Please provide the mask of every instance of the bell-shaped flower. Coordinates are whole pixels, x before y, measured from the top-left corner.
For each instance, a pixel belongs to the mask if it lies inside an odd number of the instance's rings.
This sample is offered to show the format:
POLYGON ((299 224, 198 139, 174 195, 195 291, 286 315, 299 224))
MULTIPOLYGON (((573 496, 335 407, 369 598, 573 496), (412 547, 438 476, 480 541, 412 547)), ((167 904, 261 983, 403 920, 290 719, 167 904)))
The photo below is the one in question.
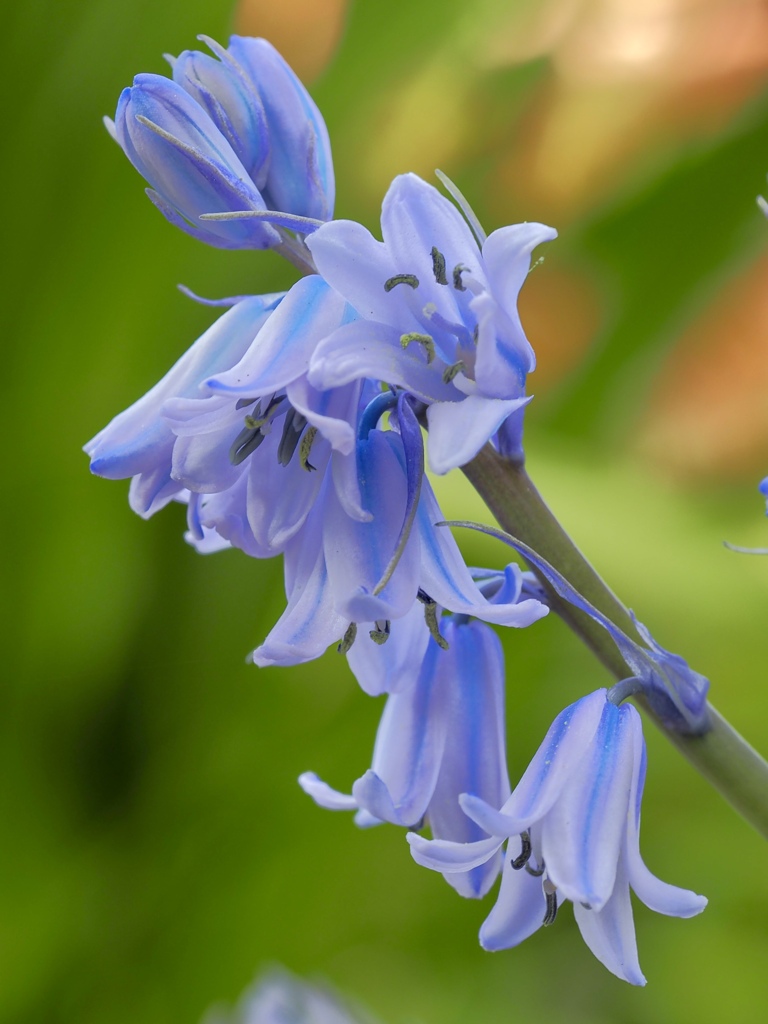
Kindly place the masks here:
POLYGON ((290 246, 280 228, 285 226, 306 233, 333 214, 334 182, 329 140, 322 117, 303 86, 273 47, 264 40, 233 36, 228 50, 207 39, 217 58, 189 50, 173 60, 173 80, 155 74, 139 74, 120 97, 114 122, 106 125, 133 164, 151 186, 147 194, 171 223, 208 244, 224 248, 261 248, 290 246))
POLYGON ((402 394, 396 399, 399 430, 371 428, 381 410, 376 399, 363 416, 355 452, 361 509, 369 514, 353 516, 342 500, 343 488, 329 486, 308 517, 300 538, 285 548, 287 609, 262 645, 254 651, 253 659, 259 665, 294 664, 317 657, 331 644, 343 638, 342 648, 347 650, 362 625, 376 643, 386 643, 418 600, 423 606, 426 626, 436 633, 435 607, 504 625, 524 627, 546 614, 549 609, 534 597, 521 598, 522 580, 518 592, 503 604, 488 601, 472 577, 449 530, 436 525, 444 519, 423 468, 421 432, 407 398, 402 394))
POLYGON ((517 945, 540 927, 554 922, 559 900, 571 899, 582 936, 596 957, 617 976, 637 985, 646 982, 639 968, 629 888, 651 909, 670 916, 691 917, 705 908, 707 899, 663 882, 652 875, 643 862, 639 850, 640 809, 646 769, 645 747, 639 713, 630 705, 615 705, 606 690, 599 690, 568 707, 555 719, 538 751, 508 800, 498 809, 469 792, 459 797, 463 810, 490 838, 462 845, 409 834, 412 854, 418 863, 443 873, 473 871, 509 841, 497 904, 481 928, 480 940, 485 949, 496 950, 517 945))
POLYGON ((238 302, 212 325, 187 351, 161 380, 136 402, 117 416, 83 447, 91 459, 91 472, 109 479, 131 479, 130 505, 140 516, 149 517, 185 490, 185 485, 172 476, 172 460, 176 436, 161 413, 165 402, 173 398, 190 398, 200 395, 202 383, 211 376, 229 369, 239 362, 282 299, 283 293, 245 298, 238 302))
POLYGON ((513 454, 521 439, 521 411, 528 401, 525 392, 527 374, 535 367, 534 353, 524 333, 517 310, 518 293, 528 273, 534 246, 557 236, 554 229, 533 222, 501 228, 486 238, 466 206, 470 224, 450 201, 413 173, 396 177, 384 200, 381 217, 383 241, 379 242, 360 224, 343 220, 324 225, 306 240, 319 271, 360 313, 360 319, 329 336, 313 355, 309 379, 319 388, 335 387, 364 375, 400 387, 427 404, 430 467, 439 474, 467 463, 512 415, 515 427, 502 436, 505 454, 513 454))
MULTIPOLYGON (((486 835, 459 807, 458 796, 466 791, 498 807, 509 794, 504 729, 504 662, 500 642, 488 625, 459 616, 447 616, 440 622, 447 649, 429 637, 426 652, 413 651, 417 676, 410 686, 388 696, 376 737, 371 768, 353 784, 351 796, 336 792, 310 771, 299 778, 301 786, 321 807, 358 811, 357 824, 368 825, 386 821, 401 826, 420 827, 427 822, 434 836, 467 844, 486 835)), ((469 872, 446 874, 447 879, 463 896, 480 897, 488 891, 501 867, 500 851, 469 872)))

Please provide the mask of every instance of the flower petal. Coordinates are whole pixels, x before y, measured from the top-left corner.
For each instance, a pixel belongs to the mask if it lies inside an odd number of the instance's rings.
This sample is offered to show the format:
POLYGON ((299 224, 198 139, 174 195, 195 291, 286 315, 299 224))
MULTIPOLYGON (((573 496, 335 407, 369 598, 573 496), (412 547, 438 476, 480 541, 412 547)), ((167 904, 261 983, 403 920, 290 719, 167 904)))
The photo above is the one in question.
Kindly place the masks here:
POLYGON ((304 772, 298 777, 298 782, 301 787, 315 802, 320 807, 331 810, 357 811, 357 803, 353 796, 343 794, 333 789, 313 772, 304 772))
POLYGON ((511 865, 512 856, 508 847, 504 860, 501 885, 496 903, 480 929, 479 938, 482 948, 492 952, 517 946, 542 926, 546 910, 546 899, 543 893, 541 879, 532 876, 524 870, 514 870, 511 865))
POLYGON ((624 865, 620 863, 612 896, 600 911, 585 908, 578 902, 574 904, 574 914, 583 939, 597 959, 616 976, 634 985, 643 986, 646 982, 639 965, 629 886, 624 865))
POLYGON ((473 843, 458 843, 442 840, 428 840, 414 832, 409 832, 406 837, 411 849, 412 856, 418 864, 444 874, 447 873, 468 871, 483 864, 499 850, 503 841, 493 837, 473 843))
POLYGON ((441 475, 468 463, 496 432, 508 416, 524 406, 530 401, 530 397, 514 398, 506 401, 470 394, 460 402, 435 402, 427 407, 427 419, 429 427, 429 439, 428 448, 430 469, 435 473, 441 475))
POLYGON ((576 902, 588 904, 597 912, 606 904, 613 891, 619 857, 627 827, 634 754, 632 731, 632 714, 638 714, 630 705, 617 706, 606 700, 599 724, 589 747, 580 760, 571 762, 570 773, 557 800, 544 817, 541 826, 543 854, 549 876, 566 897, 576 902))

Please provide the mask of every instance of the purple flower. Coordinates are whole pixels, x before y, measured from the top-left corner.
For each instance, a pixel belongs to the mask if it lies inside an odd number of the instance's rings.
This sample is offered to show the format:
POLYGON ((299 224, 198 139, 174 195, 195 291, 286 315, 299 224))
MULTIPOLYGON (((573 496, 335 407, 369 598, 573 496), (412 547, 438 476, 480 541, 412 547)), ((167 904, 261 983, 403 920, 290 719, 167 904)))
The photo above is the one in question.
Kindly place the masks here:
MULTIPOLYGON (((336 221, 323 226, 306 240, 321 275, 353 305, 362 318, 329 336, 313 355, 309 380, 322 389, 367 376, 404 389, 427 404, 430 467, 439 474, 466 463, 529 400, 525 395, 526 376, 535 366, 534 353, 524 334, 517 311, 517 296, 530 267, 531 250, 539 243, 556 237, 555 230, 540 224, 514 224, 477 239, 455 206, 415 174, 396 177, 385 198, 382 211, 382 243, 354 221, 336 221)), ((506 454, 520 442, 504 437, 506 454)), ((511 434, 520 435, 520 415, 511 434)))
POLYGON ((221 248, 264 248, 290 245, 273 223, 306 232, 333 214, 334 184, 329 138, 319 111, 294 73, 266 40, 232 36, 228 50, 206 39, 218 59, 196 51, 184 51, 173 63, 173 81, 155 74, 139 74, 120 97, 114 122, 106 124, 135 167, 150 184, 148 195, 169 221, 200 240, 221 248))
MULTIPOLYGON (((447 616, 441 620, 441 630, 448 646, 445 650, 431 637, 424 652, 414 651, 409 685, 388 696, 377 734, 371 767, 353 784, 351 796, 339 793, 308 771, 298 781, 320 806, 336 810, 357 810, 357 823, 365 826, 385 821, 402 826, 419 827, 428 822, 434 837, 469 844, 486 834, 459 809, 458 796, 467 791, 498 807, 509 793, 504 732, 504 666, 502 648, 494 632, 482 622, 469 621, 463 616, 447 616)), ((463 896, 480 897, 488 891, 502 866, 499 850, 483 864, 467 873, 446 873, 446 878, 463 896)))
POLYGON ((641 859, 639 848, 640 809, 646 768, 645 748, 640 717, 631 705, 615 706, 604 689, 599 690, 568 707, 555 719, 540 748, 509 799, 498 809, 471 793, 459 797, 463 811, 491 837, 464 845, 425 839, 411 832, 408 837, 416 861, 441 873, 475 871, 509 839, 498 901, 480 930, 480 940, 485 949, 496 950, 517 945, 541 926, 553 923, 560 899, 571 899, 582 937, 598 959, 615 975, 637 985, 646 983, 639 966, 629 892, 630 887, 649 908, 670 916, 691 917, 705 908, 705 898, 662 882, 650 873, 641 859))

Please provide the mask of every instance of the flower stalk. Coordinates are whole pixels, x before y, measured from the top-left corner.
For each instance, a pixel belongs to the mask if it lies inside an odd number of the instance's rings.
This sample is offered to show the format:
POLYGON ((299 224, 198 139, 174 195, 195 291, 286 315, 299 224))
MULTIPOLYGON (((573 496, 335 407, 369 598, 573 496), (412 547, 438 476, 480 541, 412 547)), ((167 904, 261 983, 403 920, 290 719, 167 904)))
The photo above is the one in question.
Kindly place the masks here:
MULTIPOLYGON (((644 643, 629 612, 579 550, 554 516, 528 475, 522 461, 506 459, 487 444, 473 460, 463 467, 463 471, 503 529, 532 548, 558 570, 573 588, 635 641, 644 643)), ((712 706, 708 705, 710 728, 701 735, 687 735, 668 728, 639 694, 632 698, 686 758, 757 831, 768 839, 768 764, 712 706)), ((617 679, 625 679, 631 671, 608 632, 587 614, 561 598, 547 581, 541 577, 553 609, 617 679)))

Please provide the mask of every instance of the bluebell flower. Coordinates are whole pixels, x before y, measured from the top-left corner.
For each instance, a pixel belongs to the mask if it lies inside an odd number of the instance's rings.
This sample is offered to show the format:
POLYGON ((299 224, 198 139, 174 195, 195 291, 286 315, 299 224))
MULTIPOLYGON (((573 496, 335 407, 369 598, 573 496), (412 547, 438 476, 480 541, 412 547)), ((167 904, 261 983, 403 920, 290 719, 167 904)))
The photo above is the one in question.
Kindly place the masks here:
POLYGON ((467 463, 512 415, 514 427, 502 441, 507 455, 520 445, 521 410, 527 402, 526 377, 535 367, 535 356, 522 328, 517 309, 518 293, 529 270, 533 247, 556 236, 554 229, 535 223, 514 225, 477 237, 454 204, 413 173, 396 177, 383 202, 381 243, 360 224, 339 220, 323 226, 306 240, 319 272, 360 313, 360 319, 329 336, 313 355, 309 380, 319 388, 338 386, 365 375, 404 389, 427 404, 430 467, 439 474, 467 463))
MULTIPOLYGON (((504 664, 502 648, 493 630, 482 622, 469 620, 464 616, 445 616, 439 624, 448 648, 443 648, 430 636, 424 653, 415 648, 408 675, 410 684, 403 689, 402 683, 387 699, 377 734, 371 767, 353 784, 351 795, 340 794, 309 771, 299 778, 300 785, 323 808, 357 811, 356 823, 366 826, 384 821, 402 826, 419 828, 428 823, 435 837, 467 844, 485 836, 484 831, 462 812, 457 798, 466 791, 498 807, 509 795, 504 728, 504 664)), ((483 864, 467 872, 446 874, 446 878, 463 896, 482 897, 493 883, 502 865, 499 850, 483 864)))
POLYGON ((173 498, 188 502, 191 538, 203 552, 217 547, 211 532, 257 557, 276 555, 301 528, 335 458, 350 465, 334 468, 335 484, 350 515, 367 515, 359 506, 354 460, 343 457, 354 449, 359 383, 321 395, 306 382, 306 370, 312 346, 328 331, 342 323, 350 311, 345 302, 317 276, 301 279, 283 299, 282 294, 241 300, 198 341, 155 388, 110 423, 86 447, 95 474, 115 479, 132 476, 131 507, 148 517, 173 498))
POLYGON ((172 476, 172 460, 176 436, 162 415, 163 406, 170 398, 187 398, 199 395, 202 383, 209 377, 238 363, 283 297, 283 293, 245 298, 238 302, 196 341, 161 380, 136 402, 117 416, 83 447, 91 459, 91 472, 109 479, 132 479, 129 501, 134 511, 146 518, 183 494, 186 486, 172 476))
POLYGON ((244 992, 235 1010, 231 1013, 214 1008, 204 1018, 202 1024, 357 1024, 362 1024, 361 1019, 344 1006, 334 993, 322 986, 309 984, 281 969, 272 969, 244 992))
POLYGON ((705 909, 706 898, 660 881, 646 868, 639 851, 640 810, 646 769, 645 747, 640 716, 631 705, 616 706, 603 688, 569 706, 555 719, 538 751, 508 800, 499 809, 471 793, 459 797, 463 810, 489 837, 474 843, 460 844, 426 839, 412 832, 408 836, 413 856, 420 864, 443 873, 474 871, 508 841, 501 886, 496 905, 480 930, 480 942, 489 951, 516 946, 540 927, 554 922, 559 900, 570 900, 583 938, 596 957, 614 974, 638 986, 646 982, 639 967, 629 888, 650 908, 668 916, 691 917, 705 909))
POLYGON ((300 534, 285 549, 287 609, 261 646, 254 651, 253 659, 258 665, 294 664, 315 658, 343 636, 346 648, 363 629, 378 643, 386 643, 418 601, 428 619, 436 606, 498 624, 524 627, 546 614, 549 609, 535 597, 515 598, 503 604, 489 602, 475 583, 449 530, 435 526, 444 519, 423 468, 407 451, 422 441, 418 426, 401 394, 399 400, 401 431, 363 428, 356 445, 356 465, 361 507, 369 517, 353 516, 340 499, 340 492, 328 479, 300 534))
POLYGON ((334 182, 329 140, 323 119, 308 93, 282 58, 266 40, 232 36, 228 50, 207 39, 218 60, 200 52, 186 51, 173 60, 173 80, 154 74, 140 74, 120 96, 114 123, 106 121, 109 129, 138 171, 150 183, 149 196, 171 223, 204 242, 221 248, 261 248, 290 246, 280 226, 308 232, 333 214, 334 182))

